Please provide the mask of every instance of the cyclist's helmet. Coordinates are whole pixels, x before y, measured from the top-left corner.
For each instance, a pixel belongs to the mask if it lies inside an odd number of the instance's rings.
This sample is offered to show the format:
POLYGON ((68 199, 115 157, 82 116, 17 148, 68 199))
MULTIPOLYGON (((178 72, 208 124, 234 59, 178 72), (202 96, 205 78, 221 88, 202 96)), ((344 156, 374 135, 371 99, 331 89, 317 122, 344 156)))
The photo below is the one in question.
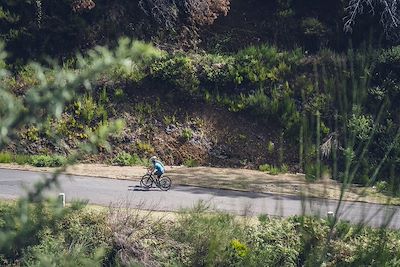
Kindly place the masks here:
POLYGON ((153 156, 150 158, 150 162, 154 163, 157 159, 157 157, 156 156, 153 156))

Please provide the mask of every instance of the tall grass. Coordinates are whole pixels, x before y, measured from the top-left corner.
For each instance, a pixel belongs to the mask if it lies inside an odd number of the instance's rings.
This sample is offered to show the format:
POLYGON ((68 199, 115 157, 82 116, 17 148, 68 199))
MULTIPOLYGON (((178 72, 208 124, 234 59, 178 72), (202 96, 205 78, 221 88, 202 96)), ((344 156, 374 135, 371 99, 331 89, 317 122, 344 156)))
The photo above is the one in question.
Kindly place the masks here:
MULTIPOLYGON (((301 140, 300 147, 301 158, 305 165, 306 176, 320 179, 321 170, 328 166, 332 173, 332 177, 341 182, 341 191, 339 200, 334 211, 334 216, 327 226, 327 230, 322 237, 326 242, 310 251, 316 265, 320 265, 330 261, 329 251, 337 245, 336 237, 341 217, 347 211, 343 209, 344 200, 350 186, 354 183, 362 183, 368 187, 374 184, 384 168, 389 162, 389 157, 398 158, 399 154, 394 149, 399 140, 400 132, 399 125, 394 125, 391 135, 392 140, 386 142, 385 146, 379 148, 384 151, 377 153, 376 145, 383 142, 378 132, 388 127, 384 120, 390 120, 390 114, 383 112, 392 104, 387 94, 372 105, 370 95, 371 88, 377 84, 372 81, 376 60, 372 51, 367 49, 363 51, 349 51, 346 55, 338 56, 333 56, 326 62, 314 65, 314 75, 316 91, 327 95, 330 100, 325 103, 326 107, 320 107, 313 113, 306 113, 300 129, 301 140), (331 127, 330 133, 322 135, 322 120, 331 127), (315 149, 307 150, 307 147, 311 147, 315 144, 315 149)), ((355 250, 351 250, 353 266, 362 266, 372 260, 376 261, 378 266, 382 266, 391 260, 385 259, 387 252, 386 247, 378 250, 387 241, 386 230, 381 230, 386 234, 379 235, 379 231, 373 231, 373 239, 366 242, 363 254, 355 250)), ((387 213, 387 217, 382 224, 383 229, 389 224, 393 217, 394 213, 387 213)), ((354 233, 347 232, 351 237, 365 234, 364 229, 354 233)), ((399 183, 393 174, 392 179, 393 184, 399 183)), ((357 244, 354 248, 360 249, 361 244, 357 244)), ((398 262, 397 258, 394 263, 398 262)))
POLYGON ((0 163, 11 163, 13 161, 12 158, 12 154, 7 152, 1 152, 0 155, 0 163))
POLYGON ((31 156, 29 155, 18 154, 14 154, 7 152, 1 152, 0 155, 0 163, 16 163, 20 165, 29 164, 31 163, 31 156))
POLYGON ((18 155, 14 155, 13 161, 19 165, 21 165, 30 164, 31 160, 31 156, 30 155, 22 154, 16 154, 18 155))

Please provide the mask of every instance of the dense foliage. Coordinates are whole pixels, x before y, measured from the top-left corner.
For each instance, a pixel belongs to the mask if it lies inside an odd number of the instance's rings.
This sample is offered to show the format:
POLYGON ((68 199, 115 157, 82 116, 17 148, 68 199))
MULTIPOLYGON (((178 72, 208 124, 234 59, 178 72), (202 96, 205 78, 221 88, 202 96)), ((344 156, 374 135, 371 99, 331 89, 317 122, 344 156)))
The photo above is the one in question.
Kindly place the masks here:
MULTIPOLYGON (((44 224, 40 230, 33 232, 30 238, 22 242, 9 253, 4 247, 0 248, 0 261, 1 265, 42 266, 133 266, 309 266, 371 266, 396 266, 399 262, 399 231, 375 229, 361 226, 352 226, 342 221, 334 227, 334 232, 330 231, 330 221, 309 217, 292 217, 288 219, 272 219, 262 214, 257 221, 253 218, 240 218, 221 213, 208 213, 203 203, 192 210, 180 212, 172 220, 154 215, 150 212, 143 212, 117 207, 111 207, 108 212, 85 209, 67 213, 60 217, 50 212, 51 205, 47 204, 39 208, 34 205, 28 206, 30 220, 44 224)), ((8 230, 19 231, 17 225, 10 225, 9 220, 15 212, 15 204, 1 204, 0 209, 0 230, 8 230)))
MULTIPOLYGON (((115 45, 117 39, 124 35, 134 38, 151 41, 162 48, 203 48, 214 51, 235 51, 246 46, 268 42, 284 48, 304 47, 308 50, 315 51, 323 47, 344 50, 349 46, 349 37, 355 47, 366 40, 380 46, 379 39, 384 28, 387 33, 396 33, 398 22, 397 1, 389 1, 387 9, 382 1, 344 1, 340 0, 328 1, 298 1, 286 0, 262 1, 258 0, 240 1, 218 0, 185 1, 149 0, 122 1, 86 0, 64 0, 55 2, 46 0, 31 1, 19 0, 5 0, 0 5, 0 38, 6 42, 7 49, 12 55, 8 61, 14 64, 32 59, 42 59, 45 55, 62 60, 74 55, 77 49, 82 51, 97 45, 115 45), (375 16, 364 15, 371 7, 375 8, 375 16), (352 34, 342 31, 351 27, 352 34)), ((395 34, 389 34, 388 39, 393 43, 397 43, 395 34)))
MULTIPOLYGON (((126 131, 115 108, 129 106, 129 100, 145 93, 159 92, 174 104, 201 102, 220 107, 267 125, 276 138, 276 144, 269 140, 258 147, 257 153, 243 160, 255 162, 261 170, 274 174, 290 169, 304 171, 308 180, 319 179, 324 169, 343 184, 342 195, 349 183, 376 184, 379 191, 398 194, 400 184, 399 173, 400 136, 399 117, 399 76, 400 50, 395 35, 398 25, 397 1, 302 1, 280 0, 271 1, 187 0, 183 1, 153 0, 126 1, 80 0, 47 1, 5 0, 0 3, 0 36, 11 55, 7 57, 0 46, 0 150, 10 143, 13 150, 24 149, 22 156, 0 153, 0 161, 29 162, 37 166, 63 166, 49 178, 40 183, 14 205, 1 205, 0 210, 0 264, 6 265, 44 266, 110 265, 257 266, 361 266, 371 264, 378 266, 399 266, 399 233, 394 231, 356 227, 333 220, 327 221, 305 217, 276 220, 261 216, 258 223, 239 222, 232 216, 224 214, 206 214, 201 204, 196 210, 184 213, 176 220, 155 222, 126 210, 111 209, 109 214, 80 212, 80 204, 65 208, 43 196, 45 190, 57 184, 58 174, 69 165, 91 152, 109 153, 112 144, 132 142, 129 136, 109 135, 120 130, 126 131), (124 35, 150 41, 163 49, 159 50, 145 44, 117 38, 124 35), (83 56, 75 51, 92 48, 99 44, 113 46, 112 50, 98 46, 83 56), (382 16, 368 16, 362 11, 369 6, 382 16), (182 52, 181 48, 188 49, 205 48, 207 52, 198 51, 182 52), (382 28, 389 38, 381 43, 382 28), (271 162, 265 162, 266 155, 275 155, 271 162), (51 156, 49 152, 57 152, 67 157, 51 156), (44 155, 30 156, 24 154, 32 152, 44 155), (24 64, 32 60, 46 63, 24 64), (41 143, 33 149, 31 144, 41 143)), ((116 153, 110 163, 118 165, 146 164, 142 158, 159 151, 148 141, 158 124, 172 132, 177 121, 175 113, 154 119, 152 114, 161 108, 160 99, 150 102, 136 102, 130 109, 139 114, 136 121, 147 140, 133 142, 134 151, 116 153)), ((204 141, 200 126, 203 121, 188 119, 178 134, 181 144, 204 141)), ((186 157, 187 165, 197 165, 197 159, 186 157)), ((249 143, 245 135, 239 134, 234 138, 249 143)), ((218 158, 222 163, 225 157, 220 153, 218 158)))
MULTIPOLYGON (((346 158, 351 154, 351 181, 364 184, 372 184, 377 180, 393 181, 392 188, 397 190, 399 182, 396 175, 399 150, 398 103, 398 79, 397 66, 399 59, 398 47, 382 50, 361 50, 338 54, 325 49, 312 56, 307 56, 299 49, 291 51, 282 51, 272 46, 263 45, 246 48, 233 55, 158 52, 157 56, 126 69, 117 67, 106 73, 96 83, 96 98, 86 94, 77 98, 67 106, 61 120, 49 122, 63 138, 82 140, 87 139, 85 131, 105 123, 113 112, 110 104, 128 101, 118 98, 118 93, 132 98, 145 87, 153 88, 176 104, 192 99, 202 98, 204 102, 208 102, 225 107, 231 111, 249 115, 260 122, 270 125, 271 130, 279 132, 282 139, 293 146, 283 148, 283 142, 277 143, 278 155, 271 162, 258 162, 257 166, 266 163, 278 166, 287 163, 291 167, 306 171, 308 177, 313 180, 319 178, 322 170, 313 166, 321 162, 329 167, 334 179, 346 180, 346 158), (114 92, 114 97, 105 91, 114 92)), ((39 81, 32 77, 32 71, 25 69, 14 78, 5 79, 5 85, 17 94, 23 94, 27 87, 34 85, 39 81)), ((35 125, 21 132, 22 143, 28 146, 43 137, 50 138, 45 126, 39 132, 35 125)), ((155 151, 151 144, 139 143, 133 152, 144 158, 155 151)), ((134 108, 147 120, 155 110, 151 105, 140 103, 134 108)), ((140 161, 122 153, 113 161, 117 164, 127 165, 140 161)), ((189 140, 194 136, 191 129, 182 129, 182 139, 189 140)), ((175 119, 164 116, 163 120, 169 125, 175 119)), ((275 149, 266 143, 264 150, 269 153, 275 149)), ((52 79, 49 72, 46 79, 52 79)))

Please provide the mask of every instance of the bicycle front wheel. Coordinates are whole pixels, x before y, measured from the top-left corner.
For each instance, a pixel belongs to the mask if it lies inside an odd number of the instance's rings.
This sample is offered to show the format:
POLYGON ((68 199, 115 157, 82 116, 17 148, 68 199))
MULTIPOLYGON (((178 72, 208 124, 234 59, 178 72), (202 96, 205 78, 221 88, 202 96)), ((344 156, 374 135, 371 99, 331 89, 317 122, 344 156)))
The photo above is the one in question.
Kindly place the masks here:
POLYGON ((172 183, 170 178, 166 176, 164 176, 159 179, 159 188, 164 191, 165 191, 169 190, 172 184, 172 183))
POLYGON ((147 174, 143 176, 140 182, 140 185, 145 188, 149 188, 152 187, 153 183, 153 177, 152 179, 151 175, 147 174))

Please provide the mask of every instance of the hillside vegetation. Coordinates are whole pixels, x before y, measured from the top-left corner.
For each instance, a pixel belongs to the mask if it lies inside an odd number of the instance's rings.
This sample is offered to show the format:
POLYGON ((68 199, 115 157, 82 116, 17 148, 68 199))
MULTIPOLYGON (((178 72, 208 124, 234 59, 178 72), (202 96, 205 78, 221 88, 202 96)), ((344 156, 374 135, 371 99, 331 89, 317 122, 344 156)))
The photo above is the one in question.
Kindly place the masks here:
MULTIPOLYGON (((354 173, 355 182, 368 184, 372 176, 377 180, 387 180, 397 173, 396 163, 398 152, 398 106, 395 102, 398 98, 396 66, 400 60, 399 47, 376 51, 349 51, 346 55, 324 50, 315 55, 307 56, 301 50, 281 51, 272 46, 263 45, 259 47, 250 47, 235 54, 196 54, 168 53, 159 49, 152 57, 127 69, 116 67, 102 74, 95 82, 91 92, 85 92, 83 88, 74 92, 74 99, 67 104, 61 117, 57 120, 50 118, 39 128, 35 124, 27 125, 20 129, 17 140, 8 149, 18 154, 58 154, 67 155, 83 141, 87 139, 86 131, 108 123, 109 119, 123 118, 127 122, 122 134, 111 138, 113 149, 111 153, 101 153, 99 157, 86 159, 112 163, 113 159, 127 153, 144 160, 156 153, 168 164, 186 164, 257 168, 265 163, 277 167, 288 166, 291 171, 305 171, 311 179, 316 179, 325 169, 336 179, 343 179, 345 151, 341 148, 351 139, 354 156, 352 166, 363 166, 354 173), (62 139, 62 143, 54 143, 51 138, 54 133, 62 139), (317 173, 315 165, 322 161, 324 167, 317 173), (378 161, 386 155, 385 162, 378 161)), ((32 67, 28 66, 15 75, 4 79, 4 85, 16 94, 23 96, 31 88, 54 79, 55 72, 49 69, 44 72, 45 80, 40 81, 32 67)), ((62 68, 70 71, 80 72, 72 62, 62 68)))
POLYGON ((14 204, 0 206, 0 265, 17 266, 350 266, 399 266, 398 232, 385 229, 391 219, 390 212, 379 230, 341 223, 337 214, 327 220, 305 217, 274 220, 262 215, 257 222, 224 214, 210 214, 203 205, 179 215, 176 220, 153 220, 116 207, 110 207, 110 214, 83 212, 81 202, 65 207, 46 197, 46 192, 58 184, 58 175, 77 162, 103 162, 116 165, 146 164, 149 156, 156 154, 167 164, 237 167, 256 169, 274 174, 288 171, 305 173, 307 183, 329 177, 340 186, 338 212, 348 188, 354 183, 373 187, 390 197, 400 192, 399 162, 400 149, 399 104, 400 50, 398 34, 400 17, 397 0, 270 1, 188 0, 179 1, 163 0, 112 1, 96 0, 24 1, 5 0, 0 3, 0 161, 59 167, 51 176, 36 185, 14 204))
MULTIPOLYGON (((1 249, 5 252, 0 258, 2 264, 13 263, 24 266, 194 266, 361 266, 370 265, 372 260, 376 266, 397 266, 399 262, 399 231, 367 228, 352 226, 345 222, 340 222, 330 231, 331 221, 310 217, 293 217, 286 219, 277 219, 262 215, 257 218, 245 217, 237 217, 222 213, 210 213, 205 203, 200 203, 192 209, 169 216, 127 209, 123 205, 113 207, 108 210, 85 209, 66 213, 62 219, 48 211, 54 208, 54 204, 48 203, 40 209, 34 205, 28 207, 31 222, 38 221, 42 223, 40 228, 28 229, 32 234, 29 239, 19 240, 18 246, 1 249), (329 246, 325 241, 329 235, 329 246)), ((0 205, 0 224, 9 231, 15 231, 16 226, 6 223, 15 211, 15 205, 4 204, 0 205)))

